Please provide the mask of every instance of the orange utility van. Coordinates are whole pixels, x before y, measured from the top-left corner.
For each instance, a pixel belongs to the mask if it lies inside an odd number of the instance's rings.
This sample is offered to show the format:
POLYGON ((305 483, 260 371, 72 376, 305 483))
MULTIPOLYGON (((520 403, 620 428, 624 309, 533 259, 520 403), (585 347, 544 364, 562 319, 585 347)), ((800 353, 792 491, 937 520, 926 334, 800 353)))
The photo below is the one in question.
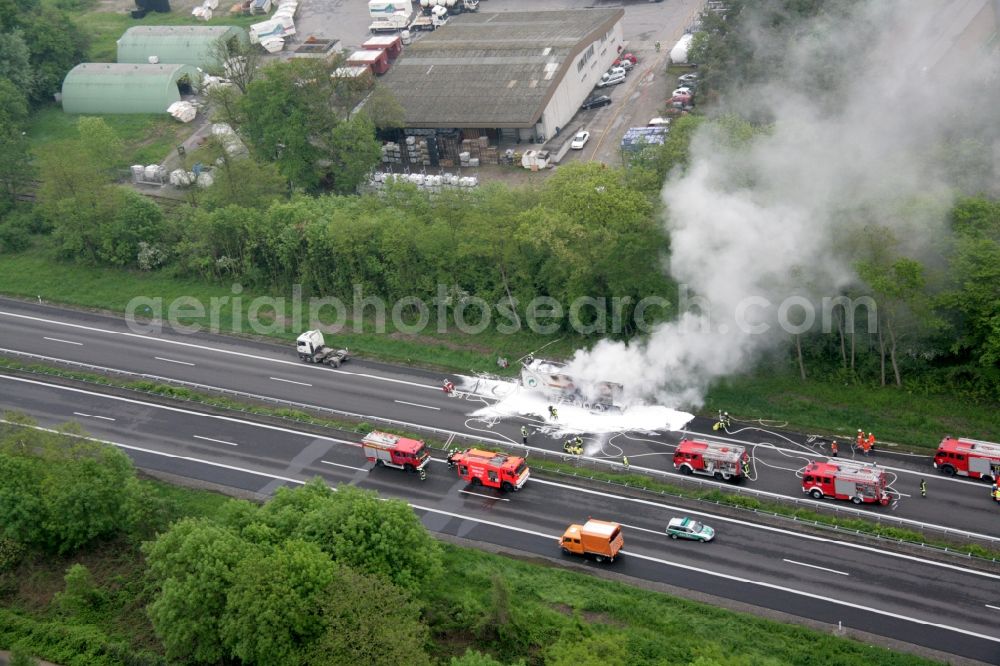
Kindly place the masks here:
POLYGON ((601 562, 605 559, 613 561, 623 546, 623 538, 620 524, 593 519, 589 519, 584 525, 571 525, 567 529, 559 542, 563 552, 581 555, 592 555, 597 562, 601 562))

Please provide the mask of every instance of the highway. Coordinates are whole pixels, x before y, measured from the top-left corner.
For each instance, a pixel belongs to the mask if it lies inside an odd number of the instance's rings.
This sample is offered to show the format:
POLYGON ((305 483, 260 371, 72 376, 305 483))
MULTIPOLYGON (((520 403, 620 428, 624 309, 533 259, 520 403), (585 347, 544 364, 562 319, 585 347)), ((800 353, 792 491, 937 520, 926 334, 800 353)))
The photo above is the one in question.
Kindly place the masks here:
MULTIPOLYGON (((620 428, 602 426, 601 420, 579 408, 561 405, 558 420, 548 419, 545 400, 520 405, 521 410, 501 416, 474 414, 497 403, 488 390, 448 397, 440 389, 442 375, 426 371, 355 360, 338 369, 300 363, 293 347, 209 334, 183 335, 166 331, 159 334, 135 334, 119 318, 0 298, 0 356, 7 350, 96 365, 107 369, 230 390, 338 410, 362 417, 391 419, 404 426, 437 429, 446 440, 452 433, 493 443, 520 444, 520 426, 528 425, 530 446, 557 452, 568 435, 582 434, 588 457, 619 462, 627 455, 632 467, 672 472, 672 452, 683 435, 713 439, 746 446, 753 457, 751 480, 743 486, 747 491, 835 506, 840 511, 888 517, 909 526, 936 525, 1000 540, 1000 523, 984 482, 940 476, 931 467, 928 457, 897 455, 880 449, 872 458, 889 473, 894 500, 889 507, 866 505, 855 509, 850 503, 833 500, 810 500, 802 495, 798 471, 811 460, 821 459, 829 453, 823 441, 753 423, 738 422, 721 437, 711 431, 709 420, 695 417, 681 433, 647 427, 634 431, 627 411, 620 428), (917 491, 920 478, 927 480, 929 498, 921 499, 917 491), (603 427, 603 432, 587 431, 596 424, 603 427)), ((847 447, 842 447, 840 460, 857 455, 847 447)), ((454 378, 460 386, 473 383, 476 378, 454 378)))
POLYGON ((669 503, 640 499, 534 478, 518 493, 503 496, 489 490, 467 488, 440 459, 430 465, 427 482, 398 470, 383 468, 369 470, 352 434, 320 436, 290 427, 281 427, 133 398, 106 395, 87 389, 51 385, 42 379, 21 379, 0 375, 2 407, 28 413, 45 428, 76 420, 95 438, 121 446, 142 467, 269 496, 278 487, 320 476, 331 484, 350 483, 411 503, 430 530, 591 567, 606 566, 617 573, 716 596, 897 639, 987 663, 1000 663, 1000 629, 994 620, 1000 575, 968 570, 958 564, 942 563, 717 515, 672 507, 669 503), (560 553, 555 541, 568 523, 591 516, 622 522, 626 541, 625 554, 614 563, 603 565, 560 553), (693 515, 715 527, 719 537, 709 544, 670 541, 662 529, 674 515, 693 515))

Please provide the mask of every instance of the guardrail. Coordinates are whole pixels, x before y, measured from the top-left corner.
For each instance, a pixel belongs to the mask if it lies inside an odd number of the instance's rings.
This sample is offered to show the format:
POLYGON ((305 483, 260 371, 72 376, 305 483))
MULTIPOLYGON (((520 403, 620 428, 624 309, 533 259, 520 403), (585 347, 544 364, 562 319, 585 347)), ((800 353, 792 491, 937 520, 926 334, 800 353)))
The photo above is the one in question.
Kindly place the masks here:
MULTIPOLYGON (((822 513, 831 513, 840 518, 861 518, 880 525, 925 530, 980 543, 988 547, 1000 544, 1000 538, 884 514, 869 512, 849 506, 839 506, 736 485, 721 485, 717 481, 691 476, 681 476, 661 470, 625 464, 621 461, 584 456, 569 456, 560 452, 424 425, 255 394, 231 389, 45 356, 28 352, 0 348, 0 354, 57 364, 85 371, 148 381, 299 410, 371 422, 428 434, 442 440, 445 448, 439 449, 444 453, 455 440, 489 443, 526 456, 532 455, 571 465, 582 470, 611 472, 619 474, 639 474, 682 489, 715 490, 751 498, 763 498, 791 504, 822 513)), ((677 493, 603 479, 587 474, 570 473, 560 470, 548 471, 569 478, 579 478, 612 486, 620 486, 665 497, 670 497, 716 505, 842 533, 861 535, 886 542, 901 543, 986 562, 997 562, 998 558, 986 558, 948 548, 884 536, 748 507, 733 505, 705 498, 693 498, 677 493)), ((305 422, 315 426, 332 427, 320 421, 276 415, 268 415, 292 422, 305 422)), ((57 373, 35 368, 26 368, 21 371, 38 375, 61 376, 57 373)), ((163 394, 131 387, 115 386, 122 389, 163 398, 163 394)), ((198 399, 183 396, 165 396, 173 399, 206 404, 198 399)), ((75 378, 79 381, 101 386, 106 385, 94 380, 75 378)), ((227 406, 229 410, 246 413, 251 410, 227 406)))

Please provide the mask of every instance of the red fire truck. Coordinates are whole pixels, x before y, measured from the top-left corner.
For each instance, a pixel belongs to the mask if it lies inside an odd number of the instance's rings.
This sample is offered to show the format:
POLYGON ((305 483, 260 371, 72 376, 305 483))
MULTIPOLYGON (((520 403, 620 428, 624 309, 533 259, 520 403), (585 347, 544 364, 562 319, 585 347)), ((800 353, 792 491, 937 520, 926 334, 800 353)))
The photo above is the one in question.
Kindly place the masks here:
POLYGON ((448 458, 449 467, 457 468, 458 477, 476 486, 480 485, 488 487, 498 488, 505 492, 520 490, 529 478, 530 472, 524 458, 478 449, 468 449, 464 451, 455 451, 448 458))
POLYGON ((415 439, 410 439, 387 433, 373 431, 364 437, 361 443, 363 451, 368 461, 373 463, 377 466, 385 466, 403 469, 409 472, 422 471, 430 459, 423 442, 415 439))
POLYGON ((732 445, 683 439, 679 444, 673 456, 673 467, 679 472, 685 474, 700 474, 712 476, 719 480, 739 482, 747 476, 749 458, 744 447, 732 445))
POLYGON ((950 475, 958 475, 984 479, 988 481, 995 481, 1000 478, 1000 444, 973 439, 949 437, 943 439, 934 458, 934 467, 943 473, 950 475))
POLYGON ((837 463, 829 462, 813 462, 806 466, 803 472, 802 491, 816 499, 827 497, 843 500, 850 500, 856 504, 873 503, 888 504, 890 500, 885 472, 874 465, 842 461, 837 463))

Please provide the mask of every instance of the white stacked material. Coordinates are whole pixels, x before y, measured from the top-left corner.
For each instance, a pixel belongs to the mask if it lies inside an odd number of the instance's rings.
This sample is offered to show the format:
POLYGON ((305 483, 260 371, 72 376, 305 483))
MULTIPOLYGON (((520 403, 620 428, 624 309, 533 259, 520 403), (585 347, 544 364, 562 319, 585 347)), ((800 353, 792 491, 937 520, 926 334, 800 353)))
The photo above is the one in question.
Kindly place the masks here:
POLYGON ((167 111, 171 116, 180 121, 186 123, 191 121, 196 117, 197 111, 196 107, 192 103, 185 101, 173 102, 168 108, 167 111))
POLYGON ((284 47, 285 41, 283 37, 269 37, 261 40, 260 45, 269 53, 276 53, 281 51, 284 47))
POLYGON ((210 172, 206 171, 203 171, 197 175, 196 182, 197 186, 204 188, 210 187, 214 183, 214 179, 210 172))
POLYGON ((148 63, 151 64, 158 64, 159 60, 158 56, 154 55, 152 55, 147 58, 148 63))
POLYGON ((287 37, 296 33, 295 25, 293 20, 289 18, 276 18, 251 25, 248 31, 251 43, 260 43, 267 38, 278 37, 287 37))
POLYGON ((138 182, 142 180, 144 175, 144 165, 132 165, 130 168, 133 183, 134 182, 138 182))
POLYGON ((206 74, 202 78, 202 90, 206 91, 218 86, 226 87, 232 85, 231 81, 225 78, 206 74))
POLYGON ((206 21, 211 20, 213 16, 213 10, 209 8, 203 6, 199 6, 192 9, 192 14, 197 18, 201 20, 206 21))

